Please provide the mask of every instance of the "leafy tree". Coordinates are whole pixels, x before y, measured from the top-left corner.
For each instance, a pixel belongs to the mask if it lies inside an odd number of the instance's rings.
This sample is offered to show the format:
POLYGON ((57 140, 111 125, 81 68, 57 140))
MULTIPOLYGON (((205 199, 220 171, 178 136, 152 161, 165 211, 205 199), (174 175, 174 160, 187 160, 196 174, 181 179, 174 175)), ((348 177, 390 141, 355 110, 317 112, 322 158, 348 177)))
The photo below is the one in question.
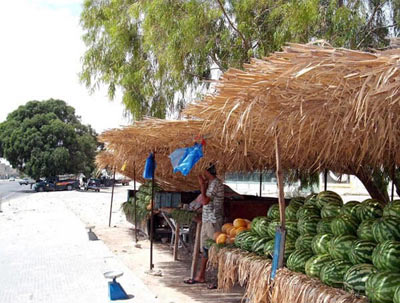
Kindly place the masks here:
POLYGON ((0 156, 6 158, 15 168, 35 179, 63 174, 83 173, 88 176, 94 169, 94 158, 96 154, 97 147, 96 132, 89 126, 83 125, 80 121, 80 117, 76 116, 74 108, 59 100, 50 99, 45 101, 31 101, 9 114, 6 120, 0 124, 0 156))

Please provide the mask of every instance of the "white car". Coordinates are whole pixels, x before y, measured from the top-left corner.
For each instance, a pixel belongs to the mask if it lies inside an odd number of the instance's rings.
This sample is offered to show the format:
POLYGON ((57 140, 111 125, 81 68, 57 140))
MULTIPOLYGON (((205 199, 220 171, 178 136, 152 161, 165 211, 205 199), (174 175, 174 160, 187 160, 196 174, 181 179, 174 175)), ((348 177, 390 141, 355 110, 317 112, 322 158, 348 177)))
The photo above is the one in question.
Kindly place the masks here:
POLYGON ((13 177, 9 178, 9 181, 15 181, 15 179, 16 178, 13 177))

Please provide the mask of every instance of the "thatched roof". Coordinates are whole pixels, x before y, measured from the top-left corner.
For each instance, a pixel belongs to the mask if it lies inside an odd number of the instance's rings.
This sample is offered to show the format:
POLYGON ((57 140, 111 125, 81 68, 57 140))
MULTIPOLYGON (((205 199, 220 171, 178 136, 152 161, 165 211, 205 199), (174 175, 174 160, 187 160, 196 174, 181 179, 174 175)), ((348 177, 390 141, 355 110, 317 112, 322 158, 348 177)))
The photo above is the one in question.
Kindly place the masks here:
POLYGON ((261 60, 255 59, 242 70, 229 69, 216 84, 217 92, 185 110, 186 115, 204 120, 203 131, 219 139, 222 145, 229 151, 239 146, 237 153, 258 155, 263 163, 273 165, 275 160, 274 143, 275 134, 279 135, 283 168, 329 168, 338 171, 345 171, 350 167, 355 169, 361 165, 369 165, 374 166, 400 164, 400 73, 399 66, 400 50, 372 53, 333 48, 328 46, 290 44, 281 51, 261 60))

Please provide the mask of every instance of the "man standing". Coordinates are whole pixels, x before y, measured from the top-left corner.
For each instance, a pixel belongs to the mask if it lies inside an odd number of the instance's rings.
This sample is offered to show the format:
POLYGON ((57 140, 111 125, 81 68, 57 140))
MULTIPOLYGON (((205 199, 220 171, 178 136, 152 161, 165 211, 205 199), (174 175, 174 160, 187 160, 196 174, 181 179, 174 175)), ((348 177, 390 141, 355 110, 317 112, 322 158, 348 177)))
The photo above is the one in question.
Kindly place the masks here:
POLYGON ((205 282, 205 275, 208 258, 208 249, 205 244, 207 239, 212 239, 215 232, 220 231, 223 223, 224 184, 216 177, 217 173, 214 165, 210 165, 210 167, 205 170, 203 174, 198 177, 201 193, 201 200, 203 205, 201 235, 200 243, 202 254, 200 269, 198 273, 194 279, 185 280, 184 282, 188 284, 203 283, 205 282))

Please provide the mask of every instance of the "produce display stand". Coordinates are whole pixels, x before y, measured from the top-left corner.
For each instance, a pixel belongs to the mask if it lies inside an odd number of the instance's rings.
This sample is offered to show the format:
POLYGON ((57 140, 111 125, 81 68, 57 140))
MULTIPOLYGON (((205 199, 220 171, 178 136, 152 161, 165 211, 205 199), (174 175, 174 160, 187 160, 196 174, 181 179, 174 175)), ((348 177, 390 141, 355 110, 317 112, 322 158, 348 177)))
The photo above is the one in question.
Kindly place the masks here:
MULTIPOLYGON (((285 204, 283 188, 283 172, 289 168, 312 172, 331 170, 341 173, 356 174, 365 173, 365 167, 398 167, 400 163, 400 140, 398 132, 400 128, 400 91, 399 50, 370 53, 333 48, 322 42, 322 46, 292 44, 264 59, 255 59, 242 70, 229 69, 216 84, 218 92, 187 108, 183 113, 192 120, 174 121, 146 120, 126 129, 109 131, 100 135, 100 141, 107 143, 107 151, 97 157, 99 165, 118 162, 143 162, 143 155, 150 150, 158 152, 157 183, 166 190, 197 190, 197 174, 211 162, 216 163, 218 172, 249 172, 264 169, 276 169, 279 192, 280 228, 285 231, 285 204), (208 137, 205 155, 187 177, 172 173, 168 155, 176 148, 191 145, 198 135, 208 137)), ((318 303, 365 302, 365 297, 357 297, 345 291, 325 286, 318 281, 282 268, 280 263, 273 280, 269 278, 274 269, 271 263, 264 258, 226 248, 217 252, 212 249, 209 262, 218 267, 221 289, 236 281, 247 287, 246 296, 253 303, 264 302, 303 303, 307 302, 318 303)))

